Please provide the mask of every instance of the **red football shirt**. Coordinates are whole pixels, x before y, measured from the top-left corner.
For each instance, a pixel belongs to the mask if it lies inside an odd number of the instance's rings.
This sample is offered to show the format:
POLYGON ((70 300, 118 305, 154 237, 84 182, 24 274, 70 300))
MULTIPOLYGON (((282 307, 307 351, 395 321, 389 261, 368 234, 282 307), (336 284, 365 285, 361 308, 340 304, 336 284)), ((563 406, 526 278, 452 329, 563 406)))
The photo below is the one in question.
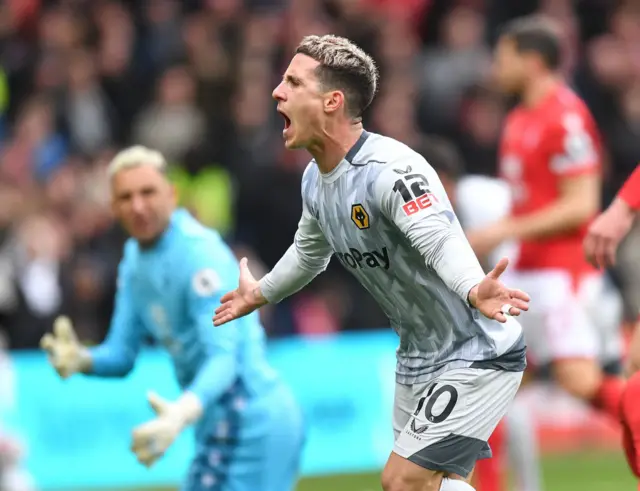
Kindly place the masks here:
MULTIPOLYGON (((590 173, 599 173, 601 169, 601 144, 595 122, 583 101, 568 87, 561 85, 552 91, 535 107, 518 106, 507 117, 500 146, 500 174, 511 186, 513 198, 512 215, 516 217, 538 212, 549 206, 559 198, 561 180, 567 177, 590 173)), ((587 222, 577 230, 542 239, 521 241, 518 260, 515 267, 522 270, 547 269, 562 269, 570 272, 574 278, 594 269, 584 259, 582 244, 588 224, 587 222)))

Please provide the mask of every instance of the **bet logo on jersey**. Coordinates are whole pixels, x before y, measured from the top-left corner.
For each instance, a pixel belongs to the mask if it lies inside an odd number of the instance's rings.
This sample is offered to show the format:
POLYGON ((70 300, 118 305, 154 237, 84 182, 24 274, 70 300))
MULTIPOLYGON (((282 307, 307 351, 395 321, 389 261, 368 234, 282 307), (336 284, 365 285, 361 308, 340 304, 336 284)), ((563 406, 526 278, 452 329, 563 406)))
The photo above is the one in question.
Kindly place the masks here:
POLYGON ((357 228, 362 230, 370 228, 370 221, 369 214, 361 204, 353 204, 351 211, 351 218, 357 228))

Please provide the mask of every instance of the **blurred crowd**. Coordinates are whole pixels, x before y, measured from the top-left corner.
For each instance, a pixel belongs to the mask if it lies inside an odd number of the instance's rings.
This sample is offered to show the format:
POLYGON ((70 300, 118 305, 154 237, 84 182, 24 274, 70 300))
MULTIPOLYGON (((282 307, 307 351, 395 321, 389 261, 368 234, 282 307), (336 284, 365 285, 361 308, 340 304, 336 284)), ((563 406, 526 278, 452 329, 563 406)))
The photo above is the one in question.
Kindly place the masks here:
MULTIPOLYGON (((494 92, 489 78, 491 47, 504 21, 539 10, 562 22, 566 52, 565 75, 587 101, 600 125, 607 149, 603 205, 607 203, 640 157, 640 10, 637 3, 602 0, 167 0, 128 1, 104 0, 0 0, 0 324, 14 349, 33 348, 58 312, 70 314, 83 341, 99 342, 106 332, 112 307, 116 270, 125 237, 111 217, 105 167, 116 150, 136 142, 162 151, 172 166, 171 175, 179 190, 181 202, 203 222, 219 230, 240 255, 247 255, 257 271, 273 266, 291 242, 301 211, 299 177, 310 157, 303 152, 285 152, 280 136, 283 123, 270 96, 302 35, 332 33, 348 36, 372 54, 381 68, 382 86, 364 121, 367 128, 399 139, 421 151, 436 137, 453 142, 468 173, 493 175, 496 169, 498 137, 509 102, 494 92)), ((270 336, 386 326, 387 321, 367 293, 334 263, 325 274, 300 295, 262 314, 270 336)), ((637 267, 633 260, 616 278, 626 295, 629 313, 638 307, 637 267)))

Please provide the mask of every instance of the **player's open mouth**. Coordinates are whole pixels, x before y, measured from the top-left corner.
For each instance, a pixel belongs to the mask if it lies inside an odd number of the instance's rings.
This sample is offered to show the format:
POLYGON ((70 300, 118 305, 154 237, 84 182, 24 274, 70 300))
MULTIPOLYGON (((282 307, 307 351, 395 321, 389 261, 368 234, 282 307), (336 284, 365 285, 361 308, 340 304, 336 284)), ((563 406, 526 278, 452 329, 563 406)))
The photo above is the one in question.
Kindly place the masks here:
POLYGON ((278 110, 279 114, 283 117, 284 121, 284 130, 286 131, 291 125, 291 121, 289 117, 283 112, 280 110, 278 110))

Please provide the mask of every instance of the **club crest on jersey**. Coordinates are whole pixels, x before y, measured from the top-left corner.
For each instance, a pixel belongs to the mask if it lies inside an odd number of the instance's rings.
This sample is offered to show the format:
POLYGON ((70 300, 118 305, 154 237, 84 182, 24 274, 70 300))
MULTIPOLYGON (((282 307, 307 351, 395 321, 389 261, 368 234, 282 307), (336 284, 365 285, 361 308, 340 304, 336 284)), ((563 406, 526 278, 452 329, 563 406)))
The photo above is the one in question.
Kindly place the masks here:
POLYGON ((210 296, 218 290, 221 282, 216 272, 213 269, 207 268, 199 271, 192 277, 192 288, 198 296, 205 297, 210 296))
POLYGON ((370 218, 368 213, 365 209, 362 204, 353 204, 351 211, 351 218, 354 223, 358 229, 363 230, 370 228, 370 218))

